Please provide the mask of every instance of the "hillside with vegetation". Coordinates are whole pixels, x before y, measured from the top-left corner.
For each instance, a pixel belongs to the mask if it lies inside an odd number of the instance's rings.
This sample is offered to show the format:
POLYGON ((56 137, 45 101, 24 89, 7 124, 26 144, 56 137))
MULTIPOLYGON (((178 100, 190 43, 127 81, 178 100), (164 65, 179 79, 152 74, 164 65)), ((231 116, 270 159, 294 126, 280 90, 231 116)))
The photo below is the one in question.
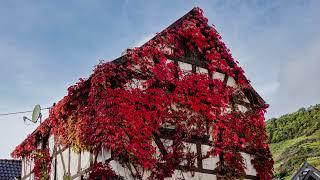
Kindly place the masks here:
POLYGON ((278 118, 272 118, 266 122, 266 128, 269 136, 269 140, 270 146, 275 162, 274 169, 275 167, 276 176, 281 177, 290 178, 294 174, 304 161, 308 161, 312 165, 318 169, 320 169, 320 104, 306 108, 302 108, 297 111, 293 113, 284 115, 278 118))

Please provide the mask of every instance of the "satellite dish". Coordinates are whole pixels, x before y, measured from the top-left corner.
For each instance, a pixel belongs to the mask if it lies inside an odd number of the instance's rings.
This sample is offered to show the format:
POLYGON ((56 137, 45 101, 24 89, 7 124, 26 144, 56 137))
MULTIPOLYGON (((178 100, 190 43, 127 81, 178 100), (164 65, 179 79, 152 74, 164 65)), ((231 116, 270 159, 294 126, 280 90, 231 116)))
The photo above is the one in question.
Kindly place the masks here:
POLYGON ((40 118, 40 124, 41 122, 41 116, 42 118, 41 111, 41 107, 38 103, 37 105, 35 105, 32 115, 32 117, 31 121, 34 123, 36 123, 39 118, 40 118))
MULTIPOLYGON (((24 116, 23 117, 24 122, 26 123, 27 120, 33 122, 33 123, 37 123, 38 119, 40 119, 40 123, 41 125, 42 116, 41 111, 41 107, 38 103, 37 106, 36 104, 32 112, 32 117, 30 120, 28 117, 24 116)), ((49 109, 52 107, 48 107, 46 108, 42 108, 45 109, 49 109)), ((54 102, 53 107, 55 104, 54 102)), ((29 110, 28 112, 30 112, 29 110)))

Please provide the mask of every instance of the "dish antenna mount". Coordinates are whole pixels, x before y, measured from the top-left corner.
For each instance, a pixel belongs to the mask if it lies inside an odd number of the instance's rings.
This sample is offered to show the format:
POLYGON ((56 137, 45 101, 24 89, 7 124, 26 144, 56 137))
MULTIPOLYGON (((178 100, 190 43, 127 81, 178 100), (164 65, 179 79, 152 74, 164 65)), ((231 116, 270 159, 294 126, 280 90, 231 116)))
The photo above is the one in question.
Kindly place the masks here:
POLYGON ((34 123, 38 123, 37 122, 39 119, 41 124, 42 117, 41 110, 41 106, 39 104, 35 105, 35 106, 32 113, 32 119, 27 118, 29 117, 23 116, 23 120, 25 121, 28 120, 34 123))

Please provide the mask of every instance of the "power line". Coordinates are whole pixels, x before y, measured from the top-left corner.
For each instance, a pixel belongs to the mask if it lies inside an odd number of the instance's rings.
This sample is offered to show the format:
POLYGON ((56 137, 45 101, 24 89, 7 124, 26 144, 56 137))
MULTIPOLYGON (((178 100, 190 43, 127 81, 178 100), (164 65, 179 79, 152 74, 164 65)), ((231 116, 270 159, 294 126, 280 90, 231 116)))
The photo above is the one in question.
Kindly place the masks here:
MULTIPOLYGON (((1 113, 0 116, 14 115, 17 114, 22 114, 30 112, 33 112, 33 110, 29 110, 27 111, 14 112, 6 113, 1 113)), ((48 109, 52 108, 50 107, 45 107, 47 108, 43 108, 40 110, 48 109)))

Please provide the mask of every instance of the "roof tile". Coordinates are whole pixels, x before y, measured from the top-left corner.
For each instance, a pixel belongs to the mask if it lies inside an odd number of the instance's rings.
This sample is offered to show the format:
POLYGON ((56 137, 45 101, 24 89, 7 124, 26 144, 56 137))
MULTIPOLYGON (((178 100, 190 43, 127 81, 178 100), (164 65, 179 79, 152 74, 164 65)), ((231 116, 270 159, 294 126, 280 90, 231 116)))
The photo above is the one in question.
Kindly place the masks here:
POLYGON ((11 180, 15 178, 16 177, 20 177, 21 175, 21 162, 20 160, 16 160, 0 159, 0 179, 3 180, 11 180))

